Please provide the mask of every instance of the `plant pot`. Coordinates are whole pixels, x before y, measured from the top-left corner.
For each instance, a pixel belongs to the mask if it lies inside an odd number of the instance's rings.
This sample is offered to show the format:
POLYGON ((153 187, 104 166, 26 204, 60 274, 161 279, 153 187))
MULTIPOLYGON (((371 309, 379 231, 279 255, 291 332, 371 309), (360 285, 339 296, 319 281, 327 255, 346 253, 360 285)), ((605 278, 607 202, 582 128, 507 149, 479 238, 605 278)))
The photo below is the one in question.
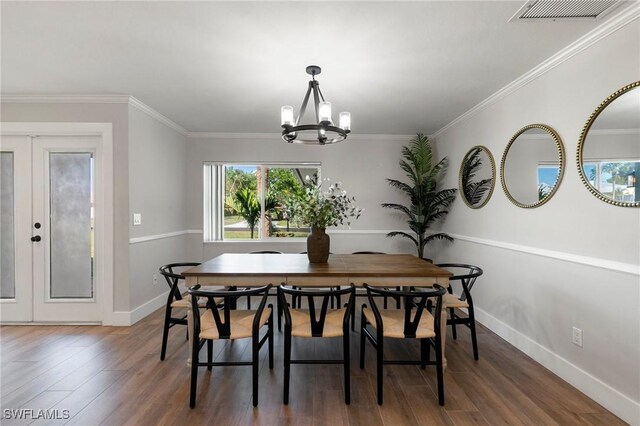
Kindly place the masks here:
POLYGON ((312 231, 307 238, 307 254, 310 263, 327 263, 330 251, 330 237, 326 233, 326 228, 312 228, 312 231))

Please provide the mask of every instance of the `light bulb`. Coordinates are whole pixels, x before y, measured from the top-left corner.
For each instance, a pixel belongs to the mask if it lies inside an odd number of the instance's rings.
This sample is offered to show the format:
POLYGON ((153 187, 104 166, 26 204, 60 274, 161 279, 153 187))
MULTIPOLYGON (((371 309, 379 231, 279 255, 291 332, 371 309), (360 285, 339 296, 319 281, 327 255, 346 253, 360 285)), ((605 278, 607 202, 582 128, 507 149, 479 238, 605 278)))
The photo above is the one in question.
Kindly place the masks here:
POLYGON ((293 107, 291 106, 286 105, 281 107, 281 124, 283 125, 287 125, 292 126, 294 121, 293 114, 293 107))
POLYGON ((331 103, 329 102, 320 102, 319 105, 319 122, 331 122, 331 103))
POLYGON ((340 112, 339 117, 339 127, 346 131, 350 131, 351 123, 351 121, 350 112, 340 112))

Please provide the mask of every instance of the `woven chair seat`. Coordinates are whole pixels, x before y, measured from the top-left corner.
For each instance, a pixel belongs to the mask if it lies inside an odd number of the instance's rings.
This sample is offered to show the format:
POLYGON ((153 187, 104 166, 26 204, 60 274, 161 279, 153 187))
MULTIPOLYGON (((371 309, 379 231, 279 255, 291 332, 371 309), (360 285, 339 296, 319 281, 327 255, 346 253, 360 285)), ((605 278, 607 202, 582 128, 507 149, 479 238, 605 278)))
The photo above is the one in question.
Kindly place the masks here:
MULTIPOLYGON (((177 300, 171 303, 171 307, 174 308, 189 308, 191 305, 190 298, 189 300, 188 296, 184 296, 183 299, 177 300)), ((198 301, 198 306, 202 308, 206 307, 206 299, 202 299, 198 301)), ((216 303, 221 303, 223 299, 218 299, 217 298, 216 303)))
MULTIPOLYGON (((389 309, 379 311, 382 318, 383 326, 383 336, 393 338, 405 338, 404 331, 404 310, 389 309)), ((435 336, 434 325, 434 317, 428 311, 424 310, 420 319, 415 338, 427 338, 435 336)), ((376 324, 375 316, 373 312, 370 308, 364 308, 363 312, 368 322, 375 328, 376 324)))
POLYGON ((443 307, 446 308, 466 308, 469 306, 467 302, 460 299, 460 298, 461 297, 456 294, 450 294, 448 293, 443 296, 443 307))
MULTIPOLYGON (((257 311, 255 310, 231 310, 230 315, 231 333, 229 339, 238 339, 252 337, 252 331, 253 321, 257 311)), ((211 311, 207 310, 201 316, 201 330, 199 335, 201 339, 219 339, 219 333, 211 311)), ((264 326, 267 322, 271 313, 271 308, 266 307, 263 311, 259 326, 260 327, 264 326)))
MULTIPOLYGON (((292 336, 303 337, 312 337, 311 323, 309 310, 305 309, 291 309, 292 336)), ((343 336, 343 325, 346 308, 330 310, 328 310, 325 321, 322 337, 334 337, 343 336)))

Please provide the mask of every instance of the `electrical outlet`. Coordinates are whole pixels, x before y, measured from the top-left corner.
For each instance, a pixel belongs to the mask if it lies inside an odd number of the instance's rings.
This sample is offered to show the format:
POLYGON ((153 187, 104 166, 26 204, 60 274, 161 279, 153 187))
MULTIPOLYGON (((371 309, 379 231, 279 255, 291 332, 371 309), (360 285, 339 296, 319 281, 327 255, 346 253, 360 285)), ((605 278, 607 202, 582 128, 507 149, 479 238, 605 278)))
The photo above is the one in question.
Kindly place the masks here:
POLYGON ((141 213, 134 213, 133 216, 133 224, 134 226, 141 225, 141 213))
POLYGON ((157 285, 158 281, 158 277, 157 274, 153 274, 153 284, 156 285, 157 285))
POLYGON ((578 328, 574 327, 573 326, 572 333, 572 343, 580 347, 583 347, 582 330, 578 328))

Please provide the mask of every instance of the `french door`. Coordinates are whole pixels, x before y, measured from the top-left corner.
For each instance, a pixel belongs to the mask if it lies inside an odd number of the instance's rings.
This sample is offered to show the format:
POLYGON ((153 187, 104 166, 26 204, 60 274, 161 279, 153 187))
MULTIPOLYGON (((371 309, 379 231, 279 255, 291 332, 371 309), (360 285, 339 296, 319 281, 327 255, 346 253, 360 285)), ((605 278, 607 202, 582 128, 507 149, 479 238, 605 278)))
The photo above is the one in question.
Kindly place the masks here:
POLYGON ((98 322, 102 320, 101 293, 102 286, 96 273, 96 263, 100 258, 96 253, 97 241, 102 238, 101 232, 96 232, 96 225, 101 219, 94 202, 96 198, 96 172, 100 165, 100 136, 60 136, 4 135, 0 142, 0 271, 0 319, 4 322, 98 322))

